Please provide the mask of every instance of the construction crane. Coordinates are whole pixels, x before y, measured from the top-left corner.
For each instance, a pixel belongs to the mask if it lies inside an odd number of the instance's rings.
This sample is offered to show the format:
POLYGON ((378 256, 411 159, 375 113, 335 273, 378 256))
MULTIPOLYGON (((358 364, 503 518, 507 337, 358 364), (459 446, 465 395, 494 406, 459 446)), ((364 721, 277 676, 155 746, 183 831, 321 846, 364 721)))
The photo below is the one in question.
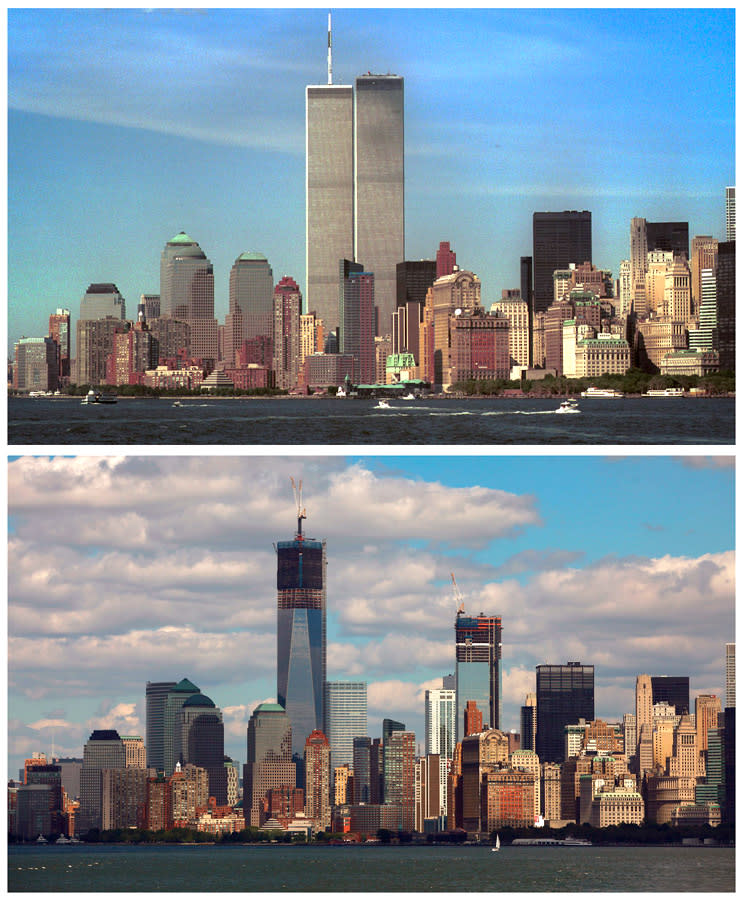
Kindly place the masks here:
POLYGON ((457 585, 455 577, 452 571, 451 577, 453 588, 455 602, 458 604, 457 615, 463 614, 465 610, 464 609, 464 601, 463 596, 457 585))
POLYGON ((303 509, 302 504, 302 481, 300 480, 298 486, 293 477, 290 476, 290 480, 293 488, 295 501, 297 508, 297 518, 298 522, 297 529, 297 539, 302 541, 302 520, 306 518, 306 509, 303 509))

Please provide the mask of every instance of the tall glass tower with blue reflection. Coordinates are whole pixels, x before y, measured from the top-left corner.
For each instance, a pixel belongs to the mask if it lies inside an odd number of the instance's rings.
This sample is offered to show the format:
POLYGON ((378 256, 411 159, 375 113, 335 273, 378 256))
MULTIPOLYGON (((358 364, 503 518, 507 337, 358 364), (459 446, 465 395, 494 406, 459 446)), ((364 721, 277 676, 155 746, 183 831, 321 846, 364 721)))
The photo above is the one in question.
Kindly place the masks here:
POLYGON ((502 701, 501 670, 501 617, 486 616, 482 613, 478 616, 469 616, 459 611, 455 622, 456 655, 456 741, 460 742, 465 735, 464 724, 464 711, 468 701, 475 701, 483 717, 483 728, 500 729, 502 701))
POLYGON ((324 686, 326 679, 326 557, 325 542, 305 538, 302 532, 303 511, 299 510, 297 529, 294 540, 277 543, 277 701, 288 713, 292 729, 292 752, 302 757, 307 736, 315 729, 323 729, 324 686))

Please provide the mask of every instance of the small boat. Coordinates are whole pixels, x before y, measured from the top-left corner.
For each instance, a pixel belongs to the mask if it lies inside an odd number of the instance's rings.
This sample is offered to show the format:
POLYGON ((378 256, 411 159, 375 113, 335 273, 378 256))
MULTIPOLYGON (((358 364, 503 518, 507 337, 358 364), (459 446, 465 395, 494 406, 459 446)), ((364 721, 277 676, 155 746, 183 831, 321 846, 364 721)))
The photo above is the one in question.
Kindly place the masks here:
POLYGON ((555 412, 560 414, 573 413, 580 413, 577 400, 573 398, 567 398, 561 402, 560 406, 555 412))
POLYGON ((496 852, 500 850, 500 843, 499 834, 497 834, 496 837, 496 842, 495 846, 491 848, 491 852, 496 852))
POLYGON ((409 401, 410 400, 415 400, 417 399, 413 393, 409 393, 404 396, 400 399, 409 401))
POLYGON ((47 839, 40 833, 36 840, 37 845, 38 844, 44 844, 48 843, 47 839))
POLYGON ((71 843, 70 839, 65 835, 61 834, 58 838, 56 842, 56 844, 61 845, 66 845, 71 843))
POLYGON ((346 392, 343 387, 338 387, 337 391, 336 392, 336 397, 339 398, 346 398, 347 396, 346 392))
POLYGON ((581 397, 586 398, 621 398, 625 395, 621 392, 613 389, 602 389, 591 386, 581 393, 581 397))
POLYGON ((182 405, 180 401, 179 400, 175 400, 172 405, 174 407, 181 407, 182 405))
POLYGON ((389 403, 386 399, 382 398, 378 400, 375 408, 380 409, 390 409, 391 407, 389 403))

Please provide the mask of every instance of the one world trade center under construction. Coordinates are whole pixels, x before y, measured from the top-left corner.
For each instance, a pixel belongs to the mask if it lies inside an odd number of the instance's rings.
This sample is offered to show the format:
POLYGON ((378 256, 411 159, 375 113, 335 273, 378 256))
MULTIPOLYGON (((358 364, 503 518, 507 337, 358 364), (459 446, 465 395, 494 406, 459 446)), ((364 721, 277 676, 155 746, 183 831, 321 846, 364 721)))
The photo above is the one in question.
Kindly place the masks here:
POLYGON ((325 542, 305 538, 302 532, 302 520, 306 517, 301 505, 301 481, 298 490, 292 478, 298 505, 297 530, 293 541, 277 542, 277 701, 287 712, 292 728, 292 753, 303 757, 306 739, 314 729, 323 729, 323 701, 326 676, 326 557, 325 542))

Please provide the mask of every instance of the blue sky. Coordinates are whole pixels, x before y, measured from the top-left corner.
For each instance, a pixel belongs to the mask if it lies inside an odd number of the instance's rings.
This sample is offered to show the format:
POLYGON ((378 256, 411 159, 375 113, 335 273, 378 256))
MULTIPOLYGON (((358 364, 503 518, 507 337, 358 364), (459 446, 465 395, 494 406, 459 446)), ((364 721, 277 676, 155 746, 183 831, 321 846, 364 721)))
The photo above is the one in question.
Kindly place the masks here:
POLYGON ((468 612, 502 615, 504 728, 518 728, 518 709, 534 685, 535 665, 576 660, 596 665, 596 715, 613 721, 632 708, 636 674, 689 674, 692 693, 724 693, 724 643, 734 639, 734 473, 732 457, 438 456, 303 457, 138 457, 18 458, 8 464, 9 533, 9 716, 8 755, 11 775, 34 750, 77 756, 94 727, 145 735, 144 690, 146 681, 191 679, 225 712, 226 752, 244 763, 247 721, 257 702, 275 698, 275 557, 272 542, 292 537, 297 515, 289 477, 304 481, 305 534, 328 541, 328 678, 365 679, 369 686, 369 734, 379 736, 384 716, 403 721, 424 742, 423 693, 454 669, 453 628, 456 606, 449 575, 454 572, 468 612))
MULTIPOLYGON (((86 10, 14 9, 8 14, 8 191, 9 349, 19 337, 46 334, 49 311, 66 305, 77 318, 81 297, 90 282, 115 281, 134 314, 140 293, 159 291, 159 259, 164 243, 180 230, 188 231, 215 265, 215 313, 225 320, 229 268, 240 253, 253 249, 267 255, 276 281, 291 274, 304 290, 304 86, 326 81, 326 9, 86 10)), ((440 240, 449 240, 462 266, 480 274, 486 304, 519 283, 519 256, 531 254, 531 215, 536 210, 591 209, 595 263, 618 274, 620 260, 628 256, 629 219, 688 220, 691 234, 711 234, 724 239, 724 187, 734 182, 734 12, 730 10, 603 10, 337 9, 333 13, 333 81, 348 84, 365 71, 394 72, 405 77, 406 131, 406 258, 431 258, 440 240)))

